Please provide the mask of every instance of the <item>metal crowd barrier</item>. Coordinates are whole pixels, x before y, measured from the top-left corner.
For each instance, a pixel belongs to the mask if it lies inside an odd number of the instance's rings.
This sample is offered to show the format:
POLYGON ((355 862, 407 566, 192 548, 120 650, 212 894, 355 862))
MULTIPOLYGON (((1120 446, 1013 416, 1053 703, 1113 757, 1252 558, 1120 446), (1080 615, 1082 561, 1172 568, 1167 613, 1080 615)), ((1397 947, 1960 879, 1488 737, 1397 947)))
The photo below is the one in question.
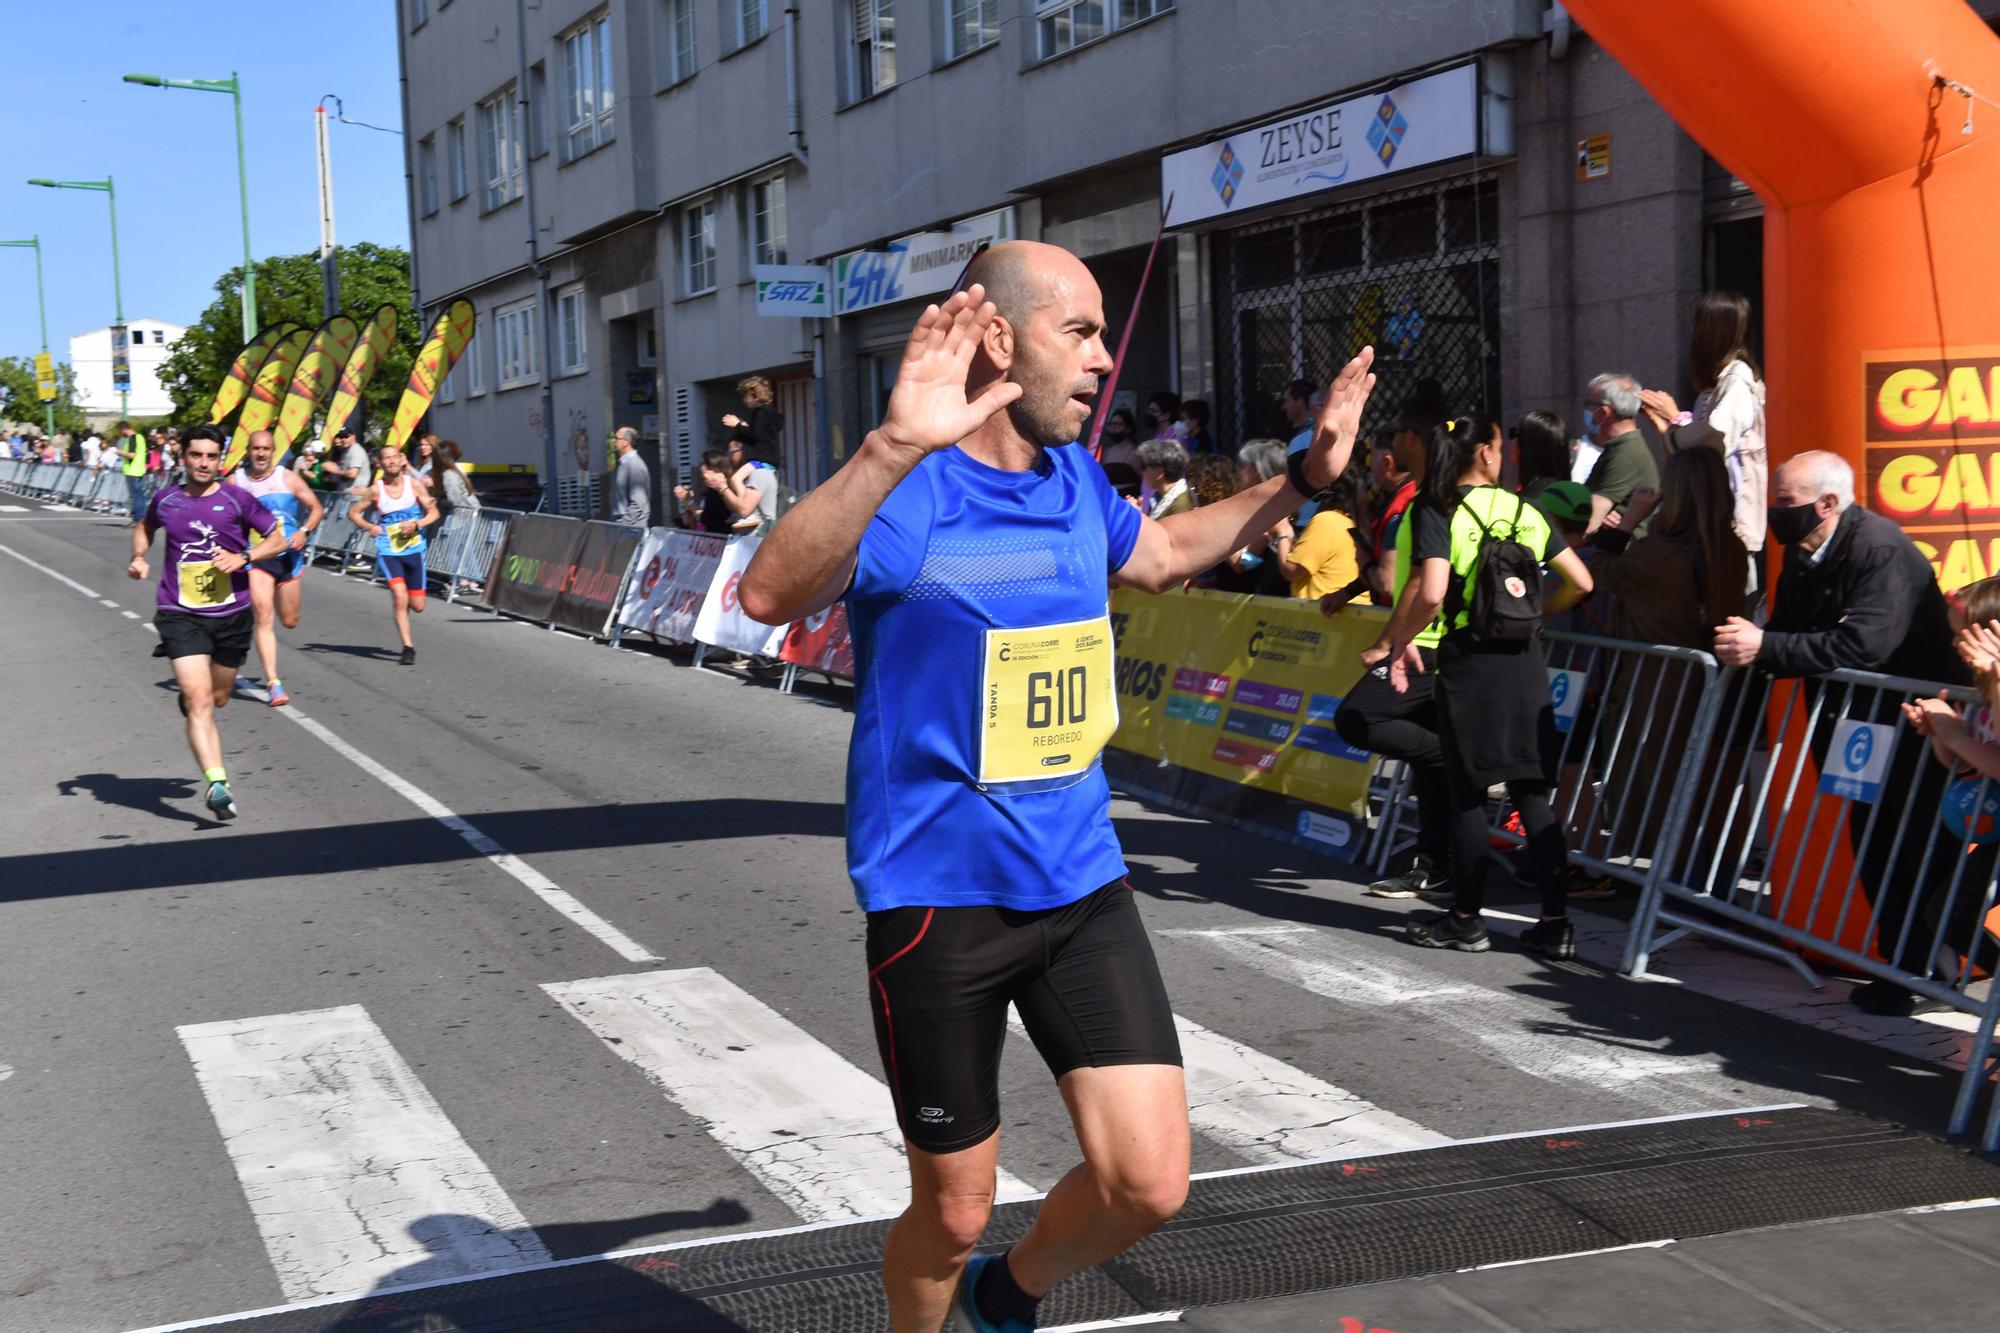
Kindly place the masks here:
POLYGON ((441 535, 432 547, 431 570, 447 579, 447 600, 455 601, 462 585, 485 585, 493 553, 499 545, 508 521, 516 511, 493 508, 483 508, 476 510, 457 509, 446 518, 441 535))
POLYGON ((0 459, 0 489, 54 503, 102 512, 126 509, 127 491, 123 471, 115 467, 92 468, 74 463, 49 464, 27 459, 0 459))
MULTIPOLYGON (((1816 988, 1821 983, 1800 950, 1970 1014, 1978 1023, 1948 1129, 1953 1136, 1969 1131, 1978 1091, 1993 1071, 1993 1039, 2000 1016, 2000 949, 1984 924, 1995 903, 2000 856, 2000 786, 1953 761, 1945 766, 1902 714, 1901 704, 1944 695, 1977 734, 1993 737, 1990 714, 1974 691, 1854 670, 1801 680, 1773 680, 1752 671, 1722 673, 1709 695, 1705 717, 1688 741, 1701 778, 1676 795, 1654 869, 1632 926, 1625 971, 1643 976, 1656 952, 1686 935, 1702 935, 1788 964, 1816 988), (1758 750, 1769 723, 1768 753, 1758 750)), ((2000 1149, 2000 1095, 1996 1095, 1981 1141, 1985 1151, 2000 1149)))
MULTIPOLYGON (((2000 942, 1984 925, 2000 894, 2000 783, 1940 762, 1902 714, 1901 704, 1944 694, 1976 733, 1992 740, 1995 724, 1976 692, 1852 670, 1804 680, 1772 680, 1753 671, 1725 671, 1704 651, 1552 632, 1544 637, 1560 745, 1550 776, 1572 863, 1639 888, 1623 971, 1641 977, 1660 948, 1696 934, 1787 964, 1817 989, 1822 983, 1802 952, 1911 991, 1974 1017, 1978 1022, 1948 1132, 1968 1132, 1979 1090, 2000 1066, 1992 1046, 2000 1017, 2000 942)), ((1385 803, 1364 857, 1380 868, 1416 816, 1403 765, 1379 764, 1371 792, 1385 803)), ((2000 1150, 2000 1093, 1996 1093, 1981 1142, 1986 1151, 2000 1150)), ((1497 838, 1519 846, 1498 803, 1492 829, 1497 838)))

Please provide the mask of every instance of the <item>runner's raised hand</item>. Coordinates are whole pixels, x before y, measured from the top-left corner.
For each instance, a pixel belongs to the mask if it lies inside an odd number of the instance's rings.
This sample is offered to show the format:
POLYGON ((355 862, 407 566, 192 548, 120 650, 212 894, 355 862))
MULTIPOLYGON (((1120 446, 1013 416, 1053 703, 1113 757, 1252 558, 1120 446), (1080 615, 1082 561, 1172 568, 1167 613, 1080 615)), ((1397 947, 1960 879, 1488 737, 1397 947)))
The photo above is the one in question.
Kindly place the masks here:
POLYGON ((967 401, 966 383, 974 355, 997 313, 993 304, 984 300, 984 287, 975 283, 940 306, 927 307, 911 333, 879 433, 891 446, 928 453, 950 446, 965 437, 1022 395, 1022 386, 1003 380, 990 385, 976 400, 967 401))
POLYGON ((1374 358, 1373 346, 1365 347, 1339 371, 1328 390, 1325 402, 1317 418, 1305 466, 1308 481, 1317 488, 1329 487, 1347 467, 1358 432, 1361 415, 1377 380, 1371 369, 1374 358))

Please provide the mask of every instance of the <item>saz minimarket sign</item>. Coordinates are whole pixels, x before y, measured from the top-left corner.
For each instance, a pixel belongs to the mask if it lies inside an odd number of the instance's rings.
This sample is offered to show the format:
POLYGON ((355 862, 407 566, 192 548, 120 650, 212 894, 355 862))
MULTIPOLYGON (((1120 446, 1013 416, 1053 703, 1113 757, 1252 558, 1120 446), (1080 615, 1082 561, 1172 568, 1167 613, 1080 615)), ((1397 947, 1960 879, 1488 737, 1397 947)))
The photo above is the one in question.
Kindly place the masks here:
POLYGON ((835 315, 843 315, 908 299, 948 291, 962 269, 982 244, 996 244, 1016 237, 1014 211, 1011 206, 967 219, 945 231, 917 233, 899 238, 880 248, 853 251, 834 258, 832 276, 835 315))
POLYGON ((817 265, 753 265, 752 273, 755 286, 755 313, 760 316, 797 317, 820 317, 830 313, 827 276, 824 268, 817 265))
POLYGON ((1161 167, 1161 197, 1174 200, 1167 226, 1180 226, 1245 211, 1471 154, 1479 144, 1477 64, 1466 64, 1380 92, 1329 103, 1165 157, 1161 167))

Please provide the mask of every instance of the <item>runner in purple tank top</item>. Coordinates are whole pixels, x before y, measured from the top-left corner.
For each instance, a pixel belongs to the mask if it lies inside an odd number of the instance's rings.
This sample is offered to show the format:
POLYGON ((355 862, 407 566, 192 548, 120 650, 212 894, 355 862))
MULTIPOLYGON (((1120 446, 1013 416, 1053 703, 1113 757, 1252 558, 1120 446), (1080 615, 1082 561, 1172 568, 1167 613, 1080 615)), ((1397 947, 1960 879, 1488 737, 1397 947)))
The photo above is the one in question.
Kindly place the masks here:
POLYGON ((188 432, 181 458, 188 480, 156 492, 134 532, 129 577, 142 581, 149 576, 148 555, 155 535, 164 530, 166 539, 154 624, 172 660, 190 747, 207 785, 205 804, 219 819, 233 819, 238 813, 228 783, 214 714, 232 695, 236 672, 247 656, 253 627, 248 568, 252 562, 277 556, 288 544, 280 521, 255 496, 218 480, 223 446, 222 432, 205 424, 188 432))

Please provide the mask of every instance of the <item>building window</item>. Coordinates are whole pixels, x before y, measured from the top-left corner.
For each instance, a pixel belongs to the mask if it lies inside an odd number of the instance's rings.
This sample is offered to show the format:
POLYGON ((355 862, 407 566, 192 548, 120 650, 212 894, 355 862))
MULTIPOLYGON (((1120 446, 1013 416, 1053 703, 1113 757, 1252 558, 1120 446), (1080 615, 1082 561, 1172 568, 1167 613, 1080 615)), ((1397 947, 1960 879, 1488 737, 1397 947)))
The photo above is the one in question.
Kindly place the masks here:
POLYGON ((716 284, 714 200, 706 200, 686 207, 683 214, 682 243, 683 257, 684 295, 692 296, 713 290, 716 284))
POLYGON ((738 46, 747 45, 763 36, 767 29, 767 0, 735 0, 737 15, 738 46))
POLYGON ((954 59, 998 42, 997 0, 944 0, 946 11, 946 59, 954 59))
POLYGON ((435 399, 438 403, 450 403, 456 400, 456 383, 458 375, 458 368, 455 364, 444 378, 438 387, 435 399))
POLYGON ((855 100, 865 98, 894 85, 896 77, 895 27, 892 0, 852 0, 852 27, 851 84, 855 100))
POLYGON ((494 321, 496 329, 499 385, 503 390, 535 383, 539 378, 536 327, 538 304, 531 299, 496 311, 494 321))
POLYGON ((557 314, 557 373, 563 375, 583 373, 587 368, 584 321, 584 289, 580 282, 558 290, 556 294, 557 314))
POLYGON ((411 30, 414 31, 428 21, 429 13, 428 0, 409 0, 411 30))
POLYGON ((787 262, 785 184, 783 176, 779 175, 755 182, 750 186, 752 256, 755 264, 783 264, 787 262))
POLYGON ((467 372, 467 398, 482 396, 485 391, 483 363, 483 341, 476 321, 475 330, 464 351, 461 362, 467 372))
POLYGON ((563 59, 567 129, 565 145, 565 160, 575 159, 610 141, 613 136, 613 107, 612 54, 608 13, 590 20, 563 37, 563 59))
POLYGON ((482 177, 484 182, 482 205, 484 211, 493 210, 519 196, 522 190, 521 116, 512 86, 479 105, 478 112, 482 177))
POLYGON ((1036 11, 1040 57, 1046 59, 1100 38, 1108 34, 1174 8, 1174 0, 1038 0, 1036 11))
POLYGON ((696 71, 696 56, 693 0, 662 0, 662 20, 659 26, 661 45, 660 58, 662 86, 669 86, 693 76, 696 71))
POLYGON ((419 141, 418 148, 421 215, 427 217, 436 213, 439 207, 436 156, 434 137, 427 137, 419 141))
POLYGON ((451 201, 456 202, 464 198, 469 190, 469 176, 466 145, 466 129, 464 119, 461 117, 450 122, 447 127, 447 151, 451 201))

